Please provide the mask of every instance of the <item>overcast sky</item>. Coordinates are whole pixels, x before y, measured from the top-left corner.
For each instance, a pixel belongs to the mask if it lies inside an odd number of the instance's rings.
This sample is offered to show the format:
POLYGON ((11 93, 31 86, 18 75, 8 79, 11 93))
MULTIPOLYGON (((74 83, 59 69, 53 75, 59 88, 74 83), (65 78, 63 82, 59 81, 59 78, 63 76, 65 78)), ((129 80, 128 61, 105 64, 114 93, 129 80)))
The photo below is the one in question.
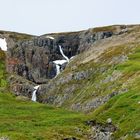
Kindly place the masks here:
POLYGON ((0 30, 7 30, 27 33, 39 35, 47 33, 56 32, 73 31, 86 29, 98 26, 110 25, 115 24, 140 24, 140 0, 0 0, 0 30))

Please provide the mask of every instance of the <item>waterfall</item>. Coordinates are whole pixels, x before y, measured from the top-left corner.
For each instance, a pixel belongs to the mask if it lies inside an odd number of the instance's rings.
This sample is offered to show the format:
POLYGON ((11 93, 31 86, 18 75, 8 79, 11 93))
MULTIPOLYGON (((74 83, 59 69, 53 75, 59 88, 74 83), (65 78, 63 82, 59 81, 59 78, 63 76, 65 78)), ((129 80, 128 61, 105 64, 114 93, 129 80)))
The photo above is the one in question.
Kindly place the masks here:
POLYGON ((38 90, 34 90, 32 94, 32 99, 31 100, 35 102, 36 102, 36 91, 38 90))
POLYGON ((0 47, 3 51, 7 51, 7 43, 5 37, 4 39, 0 38, 0 47))
POLYGON ((56 64, 57 64, 61 65, 67 62, 67 60, 54 60, 56 61, 52 61, 56 64))
POLYGON ((60 45, 59 44, 59 48, 60 52, 62 55, 66 60, 57 60, 53 61, 56 65, 56 77, 60 72, 60 66, 64 64, 64 63, 68 63, 69 62, 69 58, 64 54, 62 49, 60 45))
POLYGON ((36 94, 36 93, 39 87, 39 85, 34 87, 34 91, 33 91, 31 100, 35 102, 36 102, 37 99, 36 94))
POLYGON ((57 63, 56 66, 56 77, 60 72, 60 67, 57 63))
POLYGON ((59 45, 60 52, 62 55, 67 61, 68 63, 69 61, 69 59, 64 53, 61 46, 59 45))
POLYGON ((60 72, 60 66, 67 62, 67 60, 54 60, 56 61, 52 61, 55 63, 56 67, 56 77, 60 72))

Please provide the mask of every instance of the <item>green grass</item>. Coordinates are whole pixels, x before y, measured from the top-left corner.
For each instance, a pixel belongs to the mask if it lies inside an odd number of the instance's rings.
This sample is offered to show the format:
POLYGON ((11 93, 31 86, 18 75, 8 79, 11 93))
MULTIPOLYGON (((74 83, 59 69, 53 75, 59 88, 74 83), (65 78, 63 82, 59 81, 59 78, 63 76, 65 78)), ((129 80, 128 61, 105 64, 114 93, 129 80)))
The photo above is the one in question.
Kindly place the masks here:
POLYGON ((104 32, 111 31, 109 32, 113 31, 112 32, 116 30, 116 27, 114 26, 106 26, 102 27, 99 27, 93 28, 93 32, 104 32))
POLYGON ((45 139, 62 139, 62 138, 74 136, 75 137, 82 138, 82 134, 77 134, 76 131, 77 128, 84 129, 84 122, 86 118, 83 114, 71 112, 72 111, 67 111, 63 109, 56 108, 41 104, 37 103, 33 103, 28 101, 20 101, 15 99, 12 95, 0 93, 0 136, 7 136, 11 139, 14 140, 37 139, 41 140, 45 139))
POLYGON ((6 61, 5 63, 5 57, 6 57, 4 52, 0 50, 0 91, 2 91, 7 90, 8 86, 8 84, 6 80, 7 74, 5 70, 6 69, 5 66, 6 61))
POLYGON ((128 61, 127 61, 124 63, 117 66, 118 71, 119 70, 123 70, 125 72, 135 72, 140 71, 140 62, 139 64, 140 60, 140 47, 138 46, 133 53, 128 56, 128 61))

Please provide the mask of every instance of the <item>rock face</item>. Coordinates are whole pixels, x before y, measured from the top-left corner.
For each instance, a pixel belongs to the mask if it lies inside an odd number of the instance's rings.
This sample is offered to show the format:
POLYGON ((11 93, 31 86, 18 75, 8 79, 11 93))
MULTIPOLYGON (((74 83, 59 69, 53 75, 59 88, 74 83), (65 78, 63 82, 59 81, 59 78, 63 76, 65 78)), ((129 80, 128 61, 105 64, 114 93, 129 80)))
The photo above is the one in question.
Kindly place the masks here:
POLYGON ((52 79, 56 74, 56 68, 54 63, 52 62, 55 60, 59 60, 63 59, 62 55, 60 53, 59 49, 58 44, 62 45, 63 50, 66 55, 70 58, 71 56, 76 55, 78 47, 78 38, 75 34, 75 36, 72 35, 68 36, 60 35, 62 36, 57 36, 55 40, 53 40, 44 36, 38 37, 30 37, 29 39, 21 40, 16 40, 12 38, 7 37, 8 44, 7 61, 7 71, 11 73, 14 73, 27 79, 35 83, 39 84, 46 83, 48 79, 52 79))
POLYGON ((89 121, 88 120, 87 125, 91 126, 92 130, 92 135, 89 136, 89 139, 94 140, 113 140, 112 133, 116 131, 117 129, 117 127, 111 124, 105 124, 97 123, 96 121, 92 120, 93 121, 89 121))
MULTIPOLYGON (((46 84, 52 79, 56 76, 56 65, 52 62, 56 60, 60 60, 64 59, 59 50, 59 45, 61 45, 63 50, 64 54, 70 58, 73 56, 77 55, 86 51, 87 50, 97 42, 104 39, 109 38, 117 34, 122 32, 122 28, 126 28, 123 26, 117 26, 115 27, 111 27, 109 30, 108 27, 107 27, 99 29, 91 29, 84 31, 79 32, 63 33, 45 35, 39 36, 35 36, 24 34, 22 34, 11 32, 0 31, 0 37, 6 38, 7 43, 8 45, 8 49, 6 53, 7 57, 6 64, 7 62, 7 71, 11 74, 22 77, 19 83, 19 80, 17 80, 16 88, 13 86, 15 81, 11 77, 10 83, 11 81, 11 87, 12 91, 14 91, 16 95, 20 95, 29 96, 32 91, 33 86, 29 86, 31 85, 38 84, 46 84), (33 84, 26 84, 29 82, 23 82, 22 83, 22 78, 26 81, 26 80, 31 82, 33 84), (118 29, 119 27, 119 31, 118 33, 118 29), (28 92, 26 90, 27 88, 28 92)), ((72 79, 79 80, 86 79, 90 73, 81 71, 73 75, 72 79)), ((47 92, 46 88, 44 88, 40 91, 42 95, 43 94, 47 92)), ((66 65, 67 64, 63 65, 61 69, 65 69, 66 65)), ((48 85, 44 87, 47 87, 51 84, 48 84, 48 85)))
POLYGON ((7 62, 7 71, 11 73, 14 73, 27 79, 38 84, 46 83, 48 79, 52 79, 56 74, 55 66, 52 62, 55 60, 59 60, 64 59, 60 53, 58 45, 61 45, 63 50, 64 54, 69 57, 69 58, 78 54, 82 52, 86 49, 93 43, 98 40, 113 36, 113 33, 108 31, 95 33, 90 30, 87 31, 70 33, 58 34, 52 34, 52 35, 55 39, 53 40, 46 35, 40 36, 41 37, 28 36, 24 39, 20 38, 22 37, 17 37, 20 35, 10 34, 10 35, 7 33, 2 36, 6 36, 8 45, 7 62))

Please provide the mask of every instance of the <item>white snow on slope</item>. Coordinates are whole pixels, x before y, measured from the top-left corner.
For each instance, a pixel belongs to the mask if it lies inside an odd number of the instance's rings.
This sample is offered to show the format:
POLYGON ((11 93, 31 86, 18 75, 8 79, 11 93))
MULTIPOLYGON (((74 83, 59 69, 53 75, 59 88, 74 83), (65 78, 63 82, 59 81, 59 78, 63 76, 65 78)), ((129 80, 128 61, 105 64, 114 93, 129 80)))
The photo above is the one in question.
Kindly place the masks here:
POLYGON ((61 65, 67 62, 67 60, 54 60, 56 61, 52 61, 56 64, 57 64, 61 65))
POLYGON ((51 36, 47 36, 45 37, 53 40, 55 39, 55 38, 51 36))
POLYGON ((7 51, 7 43, 5 37, 4 39, 0 38, 0 46, 1 50, 6 51, 7 51))

